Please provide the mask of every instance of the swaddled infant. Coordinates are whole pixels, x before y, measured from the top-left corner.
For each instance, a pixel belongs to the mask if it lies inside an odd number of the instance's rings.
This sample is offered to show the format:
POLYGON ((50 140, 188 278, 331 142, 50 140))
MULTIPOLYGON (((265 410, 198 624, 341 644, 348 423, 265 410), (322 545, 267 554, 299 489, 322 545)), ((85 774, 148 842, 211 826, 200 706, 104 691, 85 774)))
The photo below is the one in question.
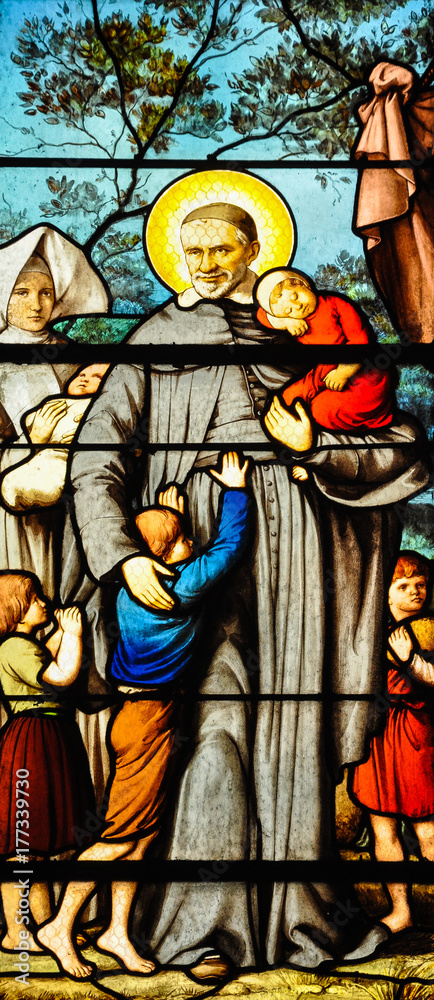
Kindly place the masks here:
POLYGON ((31 455, 7 470, 2 477, 0 490, 2 501, 7 508, 16 513, 25 512, 31 509, 52 506, 60 501, 65 484, 69 449, 65 447, 42 448, 38 450, 38 445, 70 445, 77 431, 78 426, 100 386, 102 379, 108 368, 109 364, 94 364, 81 369, 68 384, 64 393, 49 397, 42 405, 27 413, 23 421, 24 435, 33 446, 31 455))

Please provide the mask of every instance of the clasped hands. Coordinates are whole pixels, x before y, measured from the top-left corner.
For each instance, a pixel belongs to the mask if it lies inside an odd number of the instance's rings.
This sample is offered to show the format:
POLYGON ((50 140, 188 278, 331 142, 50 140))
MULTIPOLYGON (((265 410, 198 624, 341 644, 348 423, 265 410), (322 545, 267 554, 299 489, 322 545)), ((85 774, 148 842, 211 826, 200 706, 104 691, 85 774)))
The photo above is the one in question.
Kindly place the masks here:
POLYGON ((414 647, 413 646, 413 642, 407 630, 404 626, 400 626, 391 633, 389 637, 389 645, 392 651, 398 658, 400 660, 405 663, 409 660, 414 647))
POLYGON ((59 608, 54 610, 54 616, 59 627, 63 632, 78 635, 80 635, 82 631, 82 615, 78 606, 70 606, 62 609, 59 608))
MULTIPOLYGON (((155 610, 171 610, 175 602, 172 596, 164 589, 159 579, 160 575, 170 577, 174 575, 173 571, 159 561, 146 556, 132 556, 122 564, 123 575, 130 592, 140 602, 155 610)), ((241 468, 237 452, 230 452, 222 456, 222 469, 220 473, 213 469, 208 470, 210 475, 224 486, 235 488, 245 488, 249 463, 247 459, 241 468)), ((172 485, 166 490, 159 493, 158 502, 163 507, 169 507, 182 514, 184 513, 184 496, 179 493, 176 485, 172 485)))

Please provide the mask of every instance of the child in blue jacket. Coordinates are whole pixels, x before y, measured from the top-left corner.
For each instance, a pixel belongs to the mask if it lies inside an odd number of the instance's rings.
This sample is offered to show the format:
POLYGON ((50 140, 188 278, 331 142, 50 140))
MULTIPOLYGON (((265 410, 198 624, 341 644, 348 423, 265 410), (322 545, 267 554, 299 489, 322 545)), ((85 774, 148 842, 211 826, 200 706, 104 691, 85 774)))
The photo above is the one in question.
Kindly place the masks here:
MULTIPOLYGON (((210 473, 224 488, 221 510, 213 542, 200 554, 193 557, 193 541, 185 535, 181 516, 184 511, 184 499, 174 485, 159 495, 160 508, 144 510, 136 519, 138 530, 151 553, 177 572, 165 582, 177 600, 171 612, 157 612, 140 603, 123 587, 118 595, 117 612, 120 636, 112 663, 111 674, 125 698, 111 728, 110 741, 115 765, 109 796, 105 827, 100 841, 81 853, 79 860, 140 860, 158 833, 168 795, 173 745, 178 719, 178 700, 175 693, 177 684, 192 660, 203 625, 206 599, 213 587, 236 565, 247 548, 251 524, 251 500, 246 488, 248 461, 241 467, 236 452, 223 454, 221 473, 211 468, 210 473)), ((37 939, 55 954, 65 970, 76 979, 91 974, 92 966, 83 962, 75 950, 72 937, 75 919, 96 883, 74 882, 67 887, 60 909, 54 920, 39 930, 37 939)), ((99 948, 115 955, 129 971, 151 974, 156 967, 153 962, 138 955, 128 937, 128 921, 136 887, 133 882, 112 883, 112 917, 110 925, 97 941, 99 948)))

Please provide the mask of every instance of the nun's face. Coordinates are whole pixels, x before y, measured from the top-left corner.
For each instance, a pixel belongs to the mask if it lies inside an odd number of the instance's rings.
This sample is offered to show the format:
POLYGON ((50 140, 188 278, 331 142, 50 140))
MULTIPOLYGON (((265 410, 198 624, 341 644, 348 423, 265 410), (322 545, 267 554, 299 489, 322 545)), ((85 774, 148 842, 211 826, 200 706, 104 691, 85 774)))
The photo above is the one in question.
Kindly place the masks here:
POLYGON ((37 332, 44 329, 52 313, 54 305, 54 289, 52 280, 48 275, 38 272, 29 271, 19 275, 9 300, 7 312, 7 318, 8 324, 29 332, 37 332))

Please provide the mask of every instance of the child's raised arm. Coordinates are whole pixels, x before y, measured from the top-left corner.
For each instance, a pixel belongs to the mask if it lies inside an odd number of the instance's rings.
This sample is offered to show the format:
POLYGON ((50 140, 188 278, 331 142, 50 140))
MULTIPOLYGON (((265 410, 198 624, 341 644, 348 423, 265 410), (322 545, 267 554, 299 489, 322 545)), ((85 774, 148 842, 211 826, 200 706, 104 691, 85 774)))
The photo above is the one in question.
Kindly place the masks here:
POLYGON ((209 470, 211 476, 223 485, 229 488, 233 488, 244 489, 246 485, 246 480, 249 464, 248 458, 241 469, 238 455, 235 451, 223 454, 222 465, 222 472, 220 473, 213 469, 209 470))
POLYGON ((177 511, 183 515, 184 511, 185 503, 183 494, 178 492, 178 489, 176 485, 172 485, 165 490, 160 492, 158 498, 159 504, 164 507, 168 507, 177 511))
POLYGON ((67 686, 73 683, 79 674, 82 656, 82 620, 81 613, 78 607, 73 606, 58 612, 58 619, 62 632, 57 654, 42 675, 42 680, 54 686, 67 686))

